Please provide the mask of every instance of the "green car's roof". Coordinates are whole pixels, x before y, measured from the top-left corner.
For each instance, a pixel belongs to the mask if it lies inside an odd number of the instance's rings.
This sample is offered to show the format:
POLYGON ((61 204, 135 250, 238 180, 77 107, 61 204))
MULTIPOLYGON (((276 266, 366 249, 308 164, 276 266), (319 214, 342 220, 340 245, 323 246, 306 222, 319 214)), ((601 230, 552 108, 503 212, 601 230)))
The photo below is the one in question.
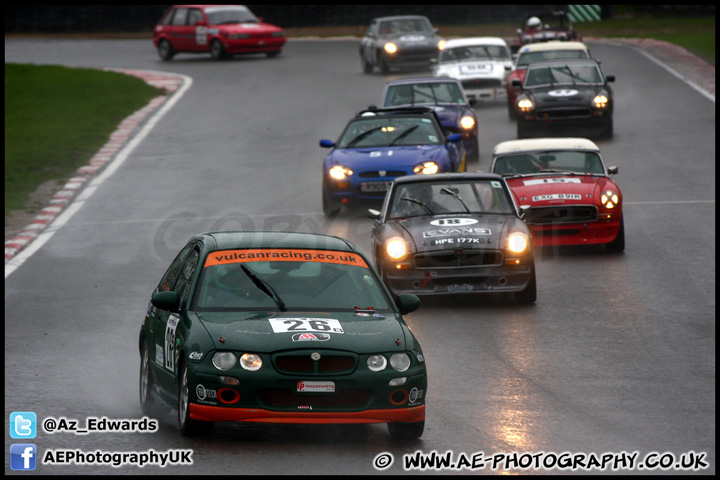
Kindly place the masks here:
POLYGON ((266 231, 220 231, 203 233, 195 236, 192 240, 201 240, 209 251, 244 248, 283 248, 316 249, 355 252, 360 253, 356 247, 344 239, 332 236, 309 233, 266 231))

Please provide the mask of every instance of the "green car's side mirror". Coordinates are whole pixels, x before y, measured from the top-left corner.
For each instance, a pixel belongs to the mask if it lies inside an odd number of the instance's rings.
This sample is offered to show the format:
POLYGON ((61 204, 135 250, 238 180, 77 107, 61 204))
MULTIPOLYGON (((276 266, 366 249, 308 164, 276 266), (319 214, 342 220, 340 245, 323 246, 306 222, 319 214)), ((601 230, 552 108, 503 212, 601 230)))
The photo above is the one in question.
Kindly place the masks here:
POLYGON ((414 311, 418 309, 420 305, 420 299, 416 295, 410 294, 402 294, 397 297, 396 303, 401 314, 405 315, 414 311))
POLYGON ((162 310, 173 312, 178 312, 179 310, 180 299, 177 293, 173 291, 167 291, 163 292, 160 292, 154 295, 151 300, 152 305, 162 310))

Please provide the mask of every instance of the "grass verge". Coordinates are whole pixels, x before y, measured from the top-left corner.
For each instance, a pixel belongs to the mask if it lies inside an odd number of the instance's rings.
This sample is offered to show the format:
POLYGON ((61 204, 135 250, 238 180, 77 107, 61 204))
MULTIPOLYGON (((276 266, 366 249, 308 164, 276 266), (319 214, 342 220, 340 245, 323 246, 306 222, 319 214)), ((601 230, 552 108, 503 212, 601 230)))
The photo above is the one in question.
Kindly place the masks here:
POLYGON ((14 210, 34 209, 38 206, 26 205, 30 194, 41 184, 56 179, 61 185, 80 167, 87 164, 89 160, 107 141, 120 122, 160 94, 161 90, 150 86, 139 78, 119 73, 99 70, 17 64, 5 64, 5 218, 14 210))

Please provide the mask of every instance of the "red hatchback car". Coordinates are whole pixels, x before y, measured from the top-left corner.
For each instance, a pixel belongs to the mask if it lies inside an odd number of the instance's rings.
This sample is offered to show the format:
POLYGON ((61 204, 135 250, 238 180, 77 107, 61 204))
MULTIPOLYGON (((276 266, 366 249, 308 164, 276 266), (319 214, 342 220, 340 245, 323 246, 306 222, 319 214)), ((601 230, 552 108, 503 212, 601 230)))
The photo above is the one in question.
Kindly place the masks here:
POLYGON ((199 53, 209 52, 215 60, 231 55, 263 53, 270 57, 280 54, 286 40, 283 29, 277 26, 266 23, 260 18, 256 17, 247 7, 240 5, 175 5, 166 12, 155 27, 153 41, 162 60, 170 60, 178 52, 199 53))

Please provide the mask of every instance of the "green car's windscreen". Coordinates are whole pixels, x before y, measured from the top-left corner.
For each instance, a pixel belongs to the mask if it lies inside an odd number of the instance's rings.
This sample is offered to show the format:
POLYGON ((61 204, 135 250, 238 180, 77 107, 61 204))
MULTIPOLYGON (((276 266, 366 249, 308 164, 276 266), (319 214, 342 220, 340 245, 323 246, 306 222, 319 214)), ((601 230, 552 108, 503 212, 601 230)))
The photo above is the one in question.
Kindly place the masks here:
POLYGON ((388 312, 390 308, 388 301, 375 276, 360 255, 350 252, 297 249, 245 249, 212 252, 207 256, 194 296, 192 310, 204 311, 268 310, 353 311, 357 308, 388 312))

